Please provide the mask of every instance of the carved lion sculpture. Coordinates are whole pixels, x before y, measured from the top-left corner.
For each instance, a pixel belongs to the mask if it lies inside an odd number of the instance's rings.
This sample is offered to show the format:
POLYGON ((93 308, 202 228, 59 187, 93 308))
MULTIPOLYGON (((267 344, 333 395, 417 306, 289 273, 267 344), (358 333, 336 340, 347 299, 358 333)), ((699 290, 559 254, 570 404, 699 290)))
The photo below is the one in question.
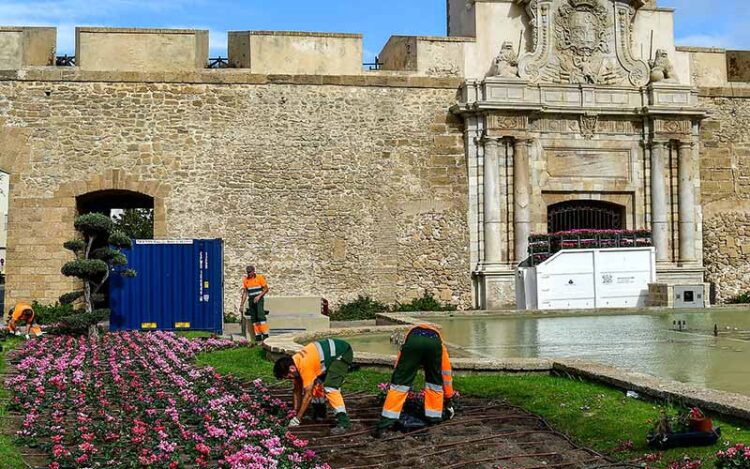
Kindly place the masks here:
POLYGON ((655 59, 648 61, 651 68, 651 73, 650 77, 652 82, 669 81, 676 81, 674 70, 666 50, 657 49, 655 59))
POLYGON ((514 78, 518 76, 518 57, 511 42, 504 42, 499 53, 494 60, 493 72, 493 76, 500 77, 514 78))

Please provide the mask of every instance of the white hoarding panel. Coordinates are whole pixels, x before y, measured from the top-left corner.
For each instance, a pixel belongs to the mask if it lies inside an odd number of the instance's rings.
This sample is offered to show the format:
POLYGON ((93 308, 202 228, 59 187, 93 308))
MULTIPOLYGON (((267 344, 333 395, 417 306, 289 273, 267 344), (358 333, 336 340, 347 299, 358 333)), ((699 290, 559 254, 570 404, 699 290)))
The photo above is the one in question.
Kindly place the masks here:
POLYGON ((617 249, 597 249, 560 251, 540 265, 529 268, 520 268, 517 286, 525 298, 518 297, 518 307, 527 310, 533 309, 548 310, 643 307, 647 305, 649 283, 656 281, 655 258, 655 248, 619 248, 617 249))

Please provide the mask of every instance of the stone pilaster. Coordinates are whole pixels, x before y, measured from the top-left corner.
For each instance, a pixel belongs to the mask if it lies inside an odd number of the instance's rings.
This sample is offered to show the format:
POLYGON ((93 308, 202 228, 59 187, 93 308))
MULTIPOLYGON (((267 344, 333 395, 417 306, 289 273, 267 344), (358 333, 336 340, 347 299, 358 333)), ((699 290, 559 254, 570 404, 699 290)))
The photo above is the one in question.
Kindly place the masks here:
POLYGON ((485 270, 497 269, 502 260, 502 224, 500 178, 499 153, 500 143, 498 139, 485 139, 484 144, 485 150, 483 175, 484 191, 484 256, 483 265, 485 270))
POLYGON ((657 262, 665 263, 670 261, 669 248, 669 237, 668 204, 667 181, 665 175, 666 162, 669 141, 665 140, 653 140, 651 146, 651 222, 653 243, 656 249, 656 256, 657 262))
POLYGON ((696 230, 695 213, 695 189, 693 155, 693 143, 689 141, 680 141, 678 148, 679 203, 679 236, 680 242, 679 259, 681 263, 686 264, 695 262, 695 234, 696 230))
POLYGON ((515 261, 520 262, 528 256, 528 239, 531 233, 531 194, 528 141, 527 139, 517 138, 514 141, 514 217, 515 261))

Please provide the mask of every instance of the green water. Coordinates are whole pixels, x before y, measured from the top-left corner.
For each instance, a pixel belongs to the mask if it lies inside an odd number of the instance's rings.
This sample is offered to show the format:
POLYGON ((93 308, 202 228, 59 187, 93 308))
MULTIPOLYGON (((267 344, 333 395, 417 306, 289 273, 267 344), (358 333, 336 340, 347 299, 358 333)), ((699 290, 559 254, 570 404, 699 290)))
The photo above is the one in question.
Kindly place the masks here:
MULTIPOLYGON (((426 319, 442 326, 446 340, 477 357, 496 358, 576 358, 615 366, 625 369, 642 372, 704 387, 750 395, 750 311, 715 309, 667 314, 551 316, 487 316, 426 319), (687 321, 687 332, 673 331, 673 323, 677 320, 687 321), (719 326, 720 337, 713 337, 714 324, 719 326)), ((395 354, 397 348, 390 343, 388 334, 350 339, 356 350, 395 354)))

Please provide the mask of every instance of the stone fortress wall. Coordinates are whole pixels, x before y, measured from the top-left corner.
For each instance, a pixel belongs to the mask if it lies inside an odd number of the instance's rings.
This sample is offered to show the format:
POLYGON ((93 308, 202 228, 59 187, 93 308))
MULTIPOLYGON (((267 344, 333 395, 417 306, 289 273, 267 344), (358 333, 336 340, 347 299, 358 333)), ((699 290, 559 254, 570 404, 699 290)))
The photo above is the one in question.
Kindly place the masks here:
MULTIPOLYGON (((235 69, 205 70, 209 40, 206 31, 81 28, 77 31, 77 68, 50 66, 55 36, 38 28, 0 28, 0 124, 0 169, 11 174, 7 304, 19 299, 53 301, 71 286, 58 272, 69 256, 60 245, 71 236, 77 196, 101 190, 129 190, 154 196, 157 237, 225 238, 225 305, 228 312, 237 305, 243 265, 254 262, 268 276, 275 295, 323 295, 337 305, 365 293, 384 301, 407 300, 426 291, 465 309, 479 305, 472 276, 480 248, 472 233, 479 201, 470 192, 469 179, 482 174, 466 157, 463 119, 451 113, 465 79, 486 77, 493 58, 504 42, 532 41, 517 13, 519 1, 479 0, 466 3, 449 1, 449 37, 393 36, 382 52, 383 71, 365 71, 361 65, 361 35, 248 31, 229 34, 230 61, 235 69), (476 20, 493 17, 500 26, 476 20)), ((710 112, 701 128, 700 143, 703 249, 708 280, 717 282, 719 300, 750 288, 750 202, 750 149, 750 91, 746 53, 671 46, 672 61, 682 84, 699 88, 699 103, 710 112)), ((673 12, 647 3, 639 13, 634 50, 649 50, 651 29, 671 37, 673 12)))

